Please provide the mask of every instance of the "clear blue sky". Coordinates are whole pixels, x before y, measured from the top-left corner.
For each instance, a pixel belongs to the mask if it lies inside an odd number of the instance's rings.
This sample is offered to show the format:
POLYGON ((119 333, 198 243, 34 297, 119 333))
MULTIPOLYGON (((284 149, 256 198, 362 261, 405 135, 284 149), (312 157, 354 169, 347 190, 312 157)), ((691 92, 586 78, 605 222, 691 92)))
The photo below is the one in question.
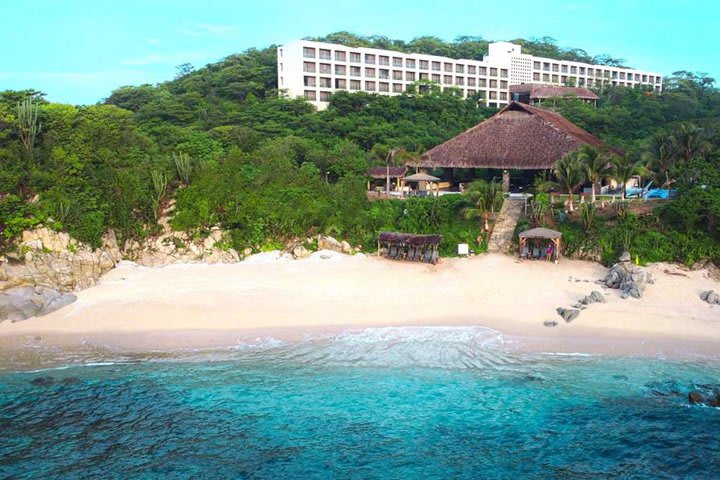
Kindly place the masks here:
POLYGON ((97 103, 118 86, 160 82, 174 77, 176 66, 185 62, 200 67, 251 47, 260 47, 343 30, 365 35, 379 35, 408 40, 421 35, 434 35, 450 41, 460 35, 477 35, 493 40, 547 36, 555 38, 560 46, 582 48, 592 55, 603 53, 625 59, 630 66, 668 74, 677 70, 703 71, 720 80, 720 53, 717 46, 720 0, 671 1, 663 0, 542 1, 517 0, 506 2, 493 1, 415 0, 411 2, 364 0, 291 1, 209 0, 0 0, 0 90, 33 88, 45 92, 52 101, 80 104, 97 103))

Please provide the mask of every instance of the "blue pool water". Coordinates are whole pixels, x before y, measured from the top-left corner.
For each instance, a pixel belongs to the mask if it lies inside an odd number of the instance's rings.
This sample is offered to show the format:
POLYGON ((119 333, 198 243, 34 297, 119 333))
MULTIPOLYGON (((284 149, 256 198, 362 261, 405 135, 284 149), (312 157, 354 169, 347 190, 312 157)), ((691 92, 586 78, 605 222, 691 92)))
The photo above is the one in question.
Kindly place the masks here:
POLYGON ((329 339, 289 343, 268 341, 225 350, 192 353, 112 355, 95 351, 60 357, 64 365, 33 371, 5 371, 0 374, 0 478, 132 478, 413 479, 418 478, 519 479, 720 478, 720 409, 687 405, 687 392, 695 388, 709 393, 720 386, 720 363, 567 355, 507 353, 495 332, 479 328, 395 328, 351 332, 329 339))

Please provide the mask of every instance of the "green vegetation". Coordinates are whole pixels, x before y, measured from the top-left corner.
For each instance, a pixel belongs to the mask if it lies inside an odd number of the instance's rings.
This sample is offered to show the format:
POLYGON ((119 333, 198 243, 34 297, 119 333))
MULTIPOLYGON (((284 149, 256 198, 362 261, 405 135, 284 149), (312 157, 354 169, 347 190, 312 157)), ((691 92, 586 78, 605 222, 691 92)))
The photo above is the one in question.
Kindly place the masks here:
MULTIPOLYGON (((46 102, 37 90, 0 92, 0 249, 8 248, 21 231, 42 223, 96 246, 104 230, 113 228, 121 240, 142 238, 159 230, 156 221, 170 200, 177 201, 172 226, 202 236, 215 224, 231 232, 232 247, 259 249, 324 232, 372 249, 378 230, 444 234, 443 254, 453 253, 455 242, 475 243, 480 227, 461 213, 468 206, 461 195, 421 199, 368 201, 364 173, 368 166, 400 162, 446 140, 495 113, 478 98, 463 99, 457 90, 410 91, 395 97, 339 92, 333 96, 329 109, 318 113, 304 100, 278 97, 275 47, 250 50, 199 69, 181 66, 175 79, 158 85, 123 86, 114 91, 100 104, 80 107, 46 102)), ((718 260, 718 193, 720 189, 720 93, 711 78, 680 71, 666 81, 661 96, 640 88, 602 87, 599 108, 563 98, 553 102, 560 113, 651 168, 658 181, 681 191, 679 198, 643 215, 628 212, 611 219, 598 212, 582 221, 591 212, 581 211, 562 222, 570 251, 598 243, 606 259, 621 247, 627 231, 642 259, 691 261, 707 258, 718 260)), ((487 40, 464 36, 451 43, 427 36, 408 42, 338 33, 326 37, 331 41, 475 59, 486 52, 487 40)), ((561 49, 548 39, 518 41, 527 53, 585 61, 594 60, 579 49, 561 49)), ((558 222, 558 207, 539 195, 533 210, 533 222, 558 222)), ((546 191, 550 178, 538 182, 540 191, 546 191)))

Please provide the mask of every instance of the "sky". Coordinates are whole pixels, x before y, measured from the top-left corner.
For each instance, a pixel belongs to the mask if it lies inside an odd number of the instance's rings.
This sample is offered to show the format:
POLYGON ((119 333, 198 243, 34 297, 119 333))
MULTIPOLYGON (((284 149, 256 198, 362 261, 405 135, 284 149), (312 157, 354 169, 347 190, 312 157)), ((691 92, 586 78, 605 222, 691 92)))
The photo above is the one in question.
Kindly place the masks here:
POLYGON ((343 30, 363 35, 379 35, 406 40, 429 34, 449 41, 463 34, 493 40, 550 36, 562 47, 582 48, 591 55, 606 53, 625 60, 629 66, 668 75, 677 70, 704 72, 720 81, 720 53, 716 39, 720 15, 720 0, 606 0, 589 2, 544 0, 483 1, 429 0, 398 1, 354 0, 301 1, 205 0, 0 0, 0 90, 36 89, 46 93, 48 100, 74 104, 93 104, 106 98, 115 88, 125 85, 154 84, 174 78, 177 66, 187 62, 198 68, 253 47, 261 48, 311 36, 320 36, 343 30))

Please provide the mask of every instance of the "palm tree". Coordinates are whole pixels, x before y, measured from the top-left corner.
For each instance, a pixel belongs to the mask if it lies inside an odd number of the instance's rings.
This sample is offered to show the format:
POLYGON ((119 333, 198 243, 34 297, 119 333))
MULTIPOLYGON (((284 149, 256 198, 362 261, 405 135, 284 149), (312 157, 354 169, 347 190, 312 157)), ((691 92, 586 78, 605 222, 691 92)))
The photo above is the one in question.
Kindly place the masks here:
POLYGON ((621 195, 622 200, 625 200, 625 191, 627 183, 633 176, 643 174, 644 169, 640 161, 634 159, 628 154, 621 157, 619 156, 614 157, 612 161, 613 165, 612 177, 622 186, 621 195))
POLYGON ((697 156, 705 156, 709 150, 709 146, 703 129, 692 123, 682 123, 674 135, 677 150, 676 154, 678 158, 688 162, 697 156))
POLYGON ((483 180, 478 180, 471 183, 463 194, 467 199, 471 206, 463 209, 463 216, 467 219, 481 218, 483 222, 483 231, 489 231, 489 215, 501 209, 503 202, 503 195, 502 184, 494 181, 490 182, 483 180))
POLYGON ((578 151, 573 151, 568 153, 555 163, 554 173, 560 185, 568 194, 568 202, 567 200, 568 211, 572 212, 574 210, 573 205, 573 196, 575 192, 586 180, 585 170, 580 160, 580 156, 578 151))
POLYGON ((669 175, 669 171, 675 163, 677 156, 678 148, 674 137, 664 132, 660 132, 652 137, 647 151, 644 156, 647 163, 647 167, 655 172, 659 176, 665 177, 661 180, 666 188, 671 182, 669 175))
POLYGON ((587 181, 591 182, 591 203, 594 204, 596 200, 595 186, 600 180, 609 176, 612 170, 612 166, 605 155, 597 149, 589 145, 583 145, 580 149, 578 155, 584 169, 587 181))

